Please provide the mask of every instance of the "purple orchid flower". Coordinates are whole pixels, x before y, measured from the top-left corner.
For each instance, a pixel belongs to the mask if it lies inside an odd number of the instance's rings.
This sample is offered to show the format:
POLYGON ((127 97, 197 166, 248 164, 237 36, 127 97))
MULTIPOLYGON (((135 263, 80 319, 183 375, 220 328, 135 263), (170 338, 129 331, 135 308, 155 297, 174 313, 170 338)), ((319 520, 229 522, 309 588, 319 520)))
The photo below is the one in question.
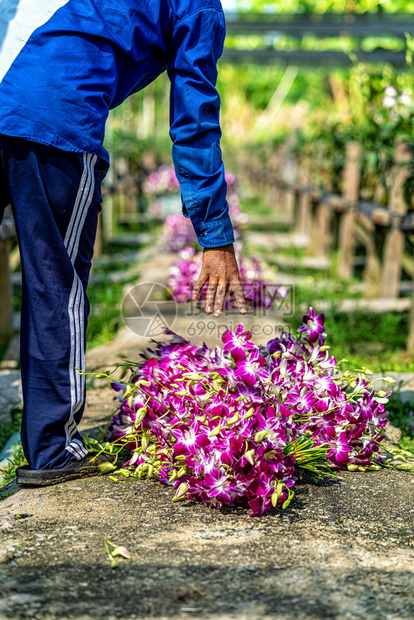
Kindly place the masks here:
POLYGON ((313 343, 317 341, 321 345, 322 345, 326 336, 326 333, 323 326, 324 320, 325 319, 324 314, 320 313, 316 317, 314 309, 310 306, 308 314, 303 316, 303 321, 304 325, 297 330, 301 333, 306 333, 310 342, 313 343))
POLYGON ((269 374, 265 367, 266 363, 266 359, 262 357, 259 357, 259 351, 256 347, 250 354, 249 357, 241 361, 236 362, 237 369, 235 373, 236 377, 245 382, 247 386, 253 387, 258 379, 269 379, 269 374))
POLYGON ((225 331, 222 336, 222 341, 224 344, 223 351, 229 351, 233 359, 236 361, 244 360, 246 357, 246 349, 254 349, 255 345, 249 341, 252 335, 251 332, 244 330, 244 326, 241 322, 236 328, 234 333, 229 330, 225 331))

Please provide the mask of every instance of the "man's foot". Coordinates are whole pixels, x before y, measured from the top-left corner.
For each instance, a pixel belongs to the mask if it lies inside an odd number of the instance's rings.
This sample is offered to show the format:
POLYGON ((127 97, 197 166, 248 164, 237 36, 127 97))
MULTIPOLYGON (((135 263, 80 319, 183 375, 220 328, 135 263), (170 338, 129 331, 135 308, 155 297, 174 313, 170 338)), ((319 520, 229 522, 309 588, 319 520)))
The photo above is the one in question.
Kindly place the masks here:
POLYGON ((17 483, 22 485, 39 486, 48 486, 64 482, 75 479, 97 475, 101 473, 98 466, 106 463, 110 463, 114 460, 114 456, 106 454, 96 456, 89 454, 79 461, 74 461, 61 468, 37 470, 32 470, 29 465, 18 467, 16 470, 17 483))

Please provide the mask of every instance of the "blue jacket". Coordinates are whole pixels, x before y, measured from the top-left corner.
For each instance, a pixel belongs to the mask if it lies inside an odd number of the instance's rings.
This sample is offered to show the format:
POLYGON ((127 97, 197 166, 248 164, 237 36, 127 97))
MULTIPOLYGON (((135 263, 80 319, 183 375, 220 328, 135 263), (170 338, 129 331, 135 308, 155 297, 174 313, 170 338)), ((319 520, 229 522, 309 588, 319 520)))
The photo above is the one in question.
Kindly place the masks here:
POLYGON ((222 52, 225 35, 225 22, 220 0, 1 0, 0 5, 0 133, 23 138, 69 151, 95 153, 108 164, 110 158, 102 145, 105 125, 109 110, 119 105, 130 95, 142 89, 167 69, 171 83, 170 132, 173 143, 172 154, 182 193, 184 214, 190 216, 200 243, 203 247, 216 247, 232 243, 234 238, 226 200, 226 185, 219 141, 221 134, 219 120, 220 99, 215 86, 217 78, 216 63, 222 52))

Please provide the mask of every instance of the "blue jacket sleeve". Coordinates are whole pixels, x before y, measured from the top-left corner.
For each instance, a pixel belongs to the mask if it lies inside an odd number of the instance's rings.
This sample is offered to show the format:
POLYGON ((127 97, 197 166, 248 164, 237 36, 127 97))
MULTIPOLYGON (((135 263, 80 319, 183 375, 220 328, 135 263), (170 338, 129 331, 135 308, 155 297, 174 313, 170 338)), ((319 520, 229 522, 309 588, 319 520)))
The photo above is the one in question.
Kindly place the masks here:
POLYGON ((170 59, 168 71, 171 82, 170 127, 170 135, 173 142, 172 152, 176 173, 180 183, 183 203, 183 214, 190 217, 199 242, 204 247, 220 247, 234 242, 233 229, 229 215, 226 197, 227 186, 225 180, 220 143, 221 132, 219 121, 220 97, 215 87, 217 79, 217 70, 216 63, 222 52, 225 35, 225 24, 223 12, 215 8, 203 8, 182 18, 174 26, 170 59))

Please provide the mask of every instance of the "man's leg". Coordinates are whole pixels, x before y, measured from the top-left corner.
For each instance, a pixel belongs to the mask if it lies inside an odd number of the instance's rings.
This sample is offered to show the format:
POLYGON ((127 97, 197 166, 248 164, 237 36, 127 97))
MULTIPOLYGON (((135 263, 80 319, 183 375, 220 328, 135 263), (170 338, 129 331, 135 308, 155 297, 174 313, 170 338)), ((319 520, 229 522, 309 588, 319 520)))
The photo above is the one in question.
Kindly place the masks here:
POLYGON ((3 171, 3 164, 1 137, 0 140, 0 226, 2 221, 5 209, 10 203, 10 202, 6 185, 5 177, 3 171))
POLYGON ((22 441, 25 454, 32 470, 60 468, 72 461, 83 459, 87 453, 77 427, 82 416, 85 399, 85 378, 80 375, 78 369, 84 370, 85 338, 88 310, 86 291, 100 206, 99 183, 95 170, 96 155, 70 153, 22 140, 1 136, 3 152, 3 166, 15 220, 21 256, 22 273, 21 363, 24 407, 22 429, 22 441))

